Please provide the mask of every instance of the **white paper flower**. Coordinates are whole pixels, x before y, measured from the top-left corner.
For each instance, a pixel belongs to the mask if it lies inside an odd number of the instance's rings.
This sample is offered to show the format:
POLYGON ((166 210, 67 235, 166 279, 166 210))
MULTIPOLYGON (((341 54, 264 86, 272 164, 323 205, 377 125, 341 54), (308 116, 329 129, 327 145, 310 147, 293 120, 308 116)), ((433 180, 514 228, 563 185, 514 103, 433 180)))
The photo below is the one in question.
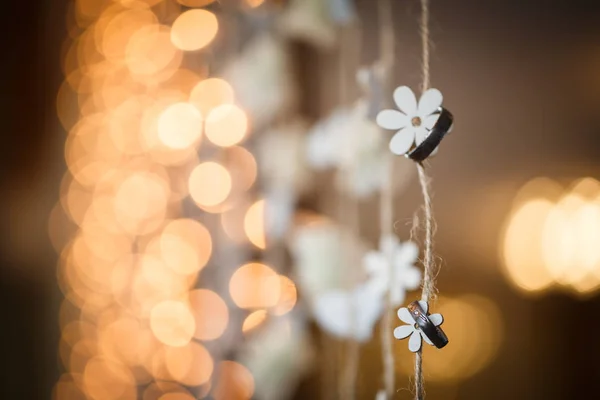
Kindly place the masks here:
POLYGON ((336 110, 328 117, 313 127, 308 136, 307 151, 307 160, 312 167, 318 170, 336 168, 341 171, 338 177, 338 183, 343 191, 348 191, 358 197, 365 197, 378 190, 383 183, 385 163, 385 157, 381 157, 385 146, 382 132, 372 121, 367 118, 368 104, 362 101, 358 101, 353 108, 341 108, 336 110))
MULTIPOLYGON (((417 325, 415 320, 412 316, 410 312, 406 307, 403 307, 398 310, 398 318, 408 325, 403 325, 396 328, 393 333, 396 339, 404 339, 410 336, 408 346, 410 351, 415 352, 419 351, 423 340, 430 345, 434 346, 431 341, 421 330, 417 325)), ((443 323, 443 316, 440 314, 432 314, 428 316, 430 320, 436 327, 443 323)), ((419 301, 419 304, 426 314, 428 311, 428 303, 424 301, 419 301)))
POLYGON ((385 129, 394 130, 398 130, 390 142, 390 149, 394 154, 403 155, 407 153, 413 146, 421 144, 435 124, 439 117, 436 113, 441 106, 443 99, 441 92, 436 89, 429 89, 422 95, 418 103, 412 90, 406 86, 401 86, 395 90, 393 96, 396 104, 400 111, 391 109, 383 110, 378 114, 376 120, 378 125, 385 129))
POLYGON ((419 287, 421 279, 421 271, 413 265, 417 260, 419 251, 417 245, 412 242, 400 243, 396 236, 390 235, 381 238, 379 251, 372 251, 367 253, 363 260, 364 265, 369 275, 369 284, 379 291, 383 294, 390 292, 391 301, 394 307, 398 306, 404 302, 405 296, 407 290, 413 290, 419 287))
POLYGON ((324 293, 318 296, 313 306, 313 313, 317 322, 322 329, 337 337, 344 338, 352 338, 359 342, 366 342, 372 337, 374 325, 381 316, 383 309, 383 299, 378 291, 369 285, 363 284, 350 291, 336 290, 324 293))
POLYGON ((366 247, 360 239, 331 222, 319 221, 296 227, 290 237, 289 247, 293 257, 298 285, 309 300, 315 299, 319 294, 342 288, 355 287, 361 280, 364 274, 358 265, 351 260, 360 260, 364 256, 366 247))

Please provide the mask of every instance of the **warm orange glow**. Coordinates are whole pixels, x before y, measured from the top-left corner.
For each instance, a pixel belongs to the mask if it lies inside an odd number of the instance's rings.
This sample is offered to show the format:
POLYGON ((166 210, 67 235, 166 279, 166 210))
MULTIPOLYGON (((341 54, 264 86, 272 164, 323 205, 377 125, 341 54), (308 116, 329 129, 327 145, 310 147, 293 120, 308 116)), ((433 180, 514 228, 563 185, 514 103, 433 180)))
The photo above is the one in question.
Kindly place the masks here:
POLYGON ((266 249, 265 224, 265 200, 259 200, 250 207, 247 212, 244 219, 244 226, 245 232, 250 242, 260 249, 266 249))
POLYGON ((251 399, 254 392, 254 378, 248 369, 238 363, 231 361, 224 361, 219 364, 218 373, 219 378, 215 388, 214 389, 214 396, 215 400, 247 400, 251 399))
POLYGON ((190 292, 189 297, 190 307, 196 321, 196 329, 194 335, 195 338, 204 341, 217 339, 224 333, 228 325, 229 313, 227 306, 217 293, 204 289, 198 289, 190 292))
POLYGON ((157 18, 153 12, 146 8, 139 8, 124 11, 108 19, 105 27, 99 26, 98 35, 101 39, 101 50, 106 59, 116 64, 125 58, 127 45, 132 35, 143 27, 157 25, 157 18))
POLYGON ((176 272, 185 275, 199 272, 207 263, 210 258, 212 251, 212 240, 209 232, 203 225, 196 221, 189 219, 180 219, 170 222, 163 230, 160 239, 160 248, 162 257, 166 264, 176 272))
MULTIPOLYGON (((129 300, 125 303, 137 316, 147 318, 153 311, 155 306, 164 301, 172 299, 182 298, 189 287, 189 283, 180 275, 176 273, 164 263, 162 259, 150 255, 136 256, 132 264, 135 267, 123 268, 115 268, 115 272, 112 281, 115 293, 119 293, 129 300), (125 275, 125 277, 118 276, 121 274, 125 275)), ((181 313, 182 323, 187 323, 184 313, 181 313)), ((126 266, 131 261, 124 260, 126 266)))
POLYGON ((59 380, 54 387, 52 394, 52 400, 87 400, 86 396, 81 389, 81 382, 82 378, 81 375, 67 374, 63 374, 59 380))
POLYGON ((198 145, 202 134, 203 120, 201 113, 195 107, 188 103, 178 103, 170 106, 161 114, 158 120, 158 132, 161 142, 167 146, 174 149, 182 149, 198 145))
POLYGON ((223 147, 228 147, 237 144, 243 140, 246 134, 248 127, 247 117, 243 110, 234 105, 227 104, 214 108, 208 115, 206 119, 206 135, 209 140, 216 145, 223 147))
POLYGON ((232 176, 235 187, 237 191, 246 191, 253 185, 257 177, 257 163, 255 158, 251 152, 244 148, 239 146, 234 146, 226 149, 225 151, 226 165, 232 176))
POLYGON ((190 394, 184 393, 168 393, 163 395, 157 400, 196 400, 196 398, 190 394))
POLYGON ((167 348, 165 351, 165 365, 171 377, 176 381, 188 386, 198 386, 207 382, 211 377, 213 370, 213 361, 211 356, 204 346, 198 343, 191 342, 184 347, 167 348))
POLYGON ((179 3, 188 7, 203 7, 210 4, 214 2, 216 0, 178 0, 179 3))
POLYGON ((259 310, 252 313, 244 320, 242 328, 243 332, 246 333, 250 332, 264 323, 267 317, 267 312, 264 310, 259 310))
POLYGON ((138 397, 134 379, 130 371, 124 365, 99 357, 90 359, 85 367, 83 374, 83 383, 85 392, 91 399, 98 400, 108 400, 112 399, 117 400, 134 400, 138 397))
POLYGON ((158 176, 154 174, 146 172, 137 172, 130 175, 123 180, 118 187, 114 200, 115 214, 120 224, 127 232, 134 233, 147 233, 153 230, 165 217, 169 191, 168 184, 158 176))
POLYGON ((246 0, 246 2, 250 7, 254 8, 258 7, 264 3, 264 0, 246 0))
POLYGON ((129 40, 126 49, 126 55, 125 60, 133 78, 139 81, 153 82, 157 77, 159 82, 173 75, 182 62, 182 53, 172 45, 170 38, 171 33, 169 27, 158 25, 149 25, 141 28, 132 35, 129 40))
POLYGON ((547 270, 544 259, 542 230, 541 229, 552 209, 553 205, 550 201, 542 199, 535 199, 523 204, 513 213, 504 235, 503 254, 506 271, 511 279, 518 287, 527 291, 538 291, 544 289, 552 283, 552 277, 547 270))
POLYGON ((280 280, 278 274, 266 265, 258 263, 250 263, 239 268, 232 276, 229 284, 229 288, 231 297, 237 306, 248 309, 256 309, 269 308, 276 305, 280 297, 281 293, 280 280))
POLYGON ((286 314, 292 310, 295 306, 297 301, 297 292, 295 283, 292 280, 285 276, 280 276, 280 288, 281 292, 280 297, 275 307, 272 312, 277 316, 281 316, 286 314))
POLYGON ((195 9, 184 12, 177 18, 173 24, 171 34, 171 42, 178 48, 185 51, 193 51, 198 50, 208 45, 216 36, 218 29, 218 21, 214 14, 208 11, 199 9, 195 9))
POLYGON ((189 182, 189 194, 198 206, 212 207, 216 206, 225 201, 229 194, 232 186, 231 177, 228 171, 220 164, 213 162, 206 162, 197 166, 190 175, 189 182))
POLYGON ((193 336, 195 329, 195 320, 189 308, 183 303, 176 301, 165 301, 157 305, 152 309, 150 322, 152 331, 158 340, 165 344, 174 347, 182 347, 188 344, 193 336))
POLYGON ((225 80, 217 78, 209 78, 198 83, 191 91, 189 100, 203 115, 207 116, 211 110, 219 106, 233 103, 234 99, 234 92, 231 86, 225 80))

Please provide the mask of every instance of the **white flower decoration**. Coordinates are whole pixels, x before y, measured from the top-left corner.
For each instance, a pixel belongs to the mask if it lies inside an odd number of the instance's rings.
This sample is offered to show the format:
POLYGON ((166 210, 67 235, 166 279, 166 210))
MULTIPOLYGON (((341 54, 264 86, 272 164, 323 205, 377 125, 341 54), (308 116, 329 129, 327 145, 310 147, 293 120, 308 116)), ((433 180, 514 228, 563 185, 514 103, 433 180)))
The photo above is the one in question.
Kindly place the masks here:
POLYGON ((391 109, 383 110, 378 114, 376 120, 378 125, 384 129, 397 130, 389 145, 392 152, 398 155, 405 155, 414 145, 419 146, 427 136, 439 117, 436 113, 441 106, 443 99, 441 92, 436 89, 429 89, 422 95, 418 103, 412 90, 406 86, 401 86, 395 90, 393 96, 396 104, 400 111, 391 109))
POLYGON ((336 110, 328 117, 316 125, 309 133, 307 147, 307 160, 312 167, 318 170, 336 168, 342 171, 337 182, 341 188, 350 192, 358 197, 365 197, 373 193, 382 186, 385 168, 385 157, 381 157, 385 147, 385 142, 381 131, 372 121, 367 118, 368 104, 363 101, 358 101, 353 108, 341 108, 336 110))
POLYGON ((400 243, 396 237, 389 235, 381 238, 379 251, 372 251, 367 253, 363 260, 364 265, 370 277, 369 284, 371 285, 382 294, 390 291, 391 302, 395 308, 404 302, 405 296, 407 290, 413 290, 419 287, 421 279, 421 271, 413 265, 417 260, 419 251, 417 245, 412 242, 400 243))
MULTIPOLYGON (((407 324, 395 328, 393 334, 396 339, 404 339, 410 336, 408 345, 410 352, 416 352, 420 350, 423 340, 430 345, 434 346, 431 341, 421 330, 416 323, 410 312, 406 307, 403 307, 398 310, 398 318, 407 324)), ((443 315, 439 314, 433 314, 427 316, 436 327, 443 323, 443 315)), ((419 304, 426 314, 428 311, 428 303, 424 301, 418 301, 419 304)))
POLYGON ((337 337, 346 338, 352 338, 359 342, 366 342, 371 339, 374 326, 381 316, 383 311, 383 300, 379 292, 369 285, 363 284, 350 291, 338 290, 329 291, 317 296, 313 309, 315 319, 322 329, 337 337))

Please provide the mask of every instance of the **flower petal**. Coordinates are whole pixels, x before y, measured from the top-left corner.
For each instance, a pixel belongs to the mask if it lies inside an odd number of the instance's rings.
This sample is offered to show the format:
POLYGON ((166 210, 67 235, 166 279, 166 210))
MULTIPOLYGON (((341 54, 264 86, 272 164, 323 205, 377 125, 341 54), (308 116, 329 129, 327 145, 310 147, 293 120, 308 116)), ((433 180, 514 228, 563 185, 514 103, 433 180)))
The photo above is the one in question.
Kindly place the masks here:
POLYGON ((426 314, 428 311, 428 303, 426 301, 420 300, 418 302, 421 307, 426 314))
POLYGON ((422 124, 421 126, 417 127, 414 128, 415 134, 415 142, 417 146, 421 144, 427 137, 428 136, 430 131, 426 129, 422 124))
POLYGON ((401 86, 396 89, 393 94, 394 100, 399 109, 403 112, 410 118, 416 115, 417 111, 417 101, 414 93, 409 87, 405 86, 401 86))
POLYGON ((436 326, 438 326, 442 324, 444 320, 442 315, 438 313, 434 314, 429 315, 429 318, 432 323, 436 326))
POLYGON ((396 282, 396 286, 401 286, 406 289, 412 290, 418 288, 421 282, 421 277, 422 277, 420 269, 413 266, 403 269, 400 271, 396 272, 395 278, 396 282))
POLYGON ((421 347, 422 343, 422 339, 421 334, 417 331, 415 331, 410 337, 408 346, 410 351, 413 352, 418 352, 421 347))
POLYGON ((387 263, 385 257, 380 253, 376 251, 370 251, 363 257, 363 263, 365 270, 368 274, 380 274, 385 271, 387 267, 387 263))
POLYGON ((442 93, 438 90, 433 88, 426 91, 421 97, 419 101, 418 108, 418 113, 422 118, 427 116, 433 113, 442 105, 443 97, 442 93))
POLYGON ((439 118, 440 114, 439 114, 435 113, 437 114, 432 114, 425 117, 424 118, 423 126, 429 130, 431 130, 439 118))
POLYGON ((394 136, 390 142, 389 146, 392 153, 399 155, 403 155, 408 152, 414 143, 415 139, 415 129, 412 127, 407 127, 398 131, 394 136))
MULTIPOLYGON (((391 304, 395 307, 403 303, 406 297, 406 291, 403 285, 394 284, 393 286, 392 284, 389 290, 390 294, 390 300, 391 304)), ((390 284, 388 280, 388 285, 390 284)))
POLYGON ((419 253, 419 249, 416 243, 409 241, 404 243, 403 243, 401 247, 397 253, 395 258, 395 262, 403 265, 410 264, 414 263, 417 259, 419 253))
POLYGON ((387 110, 383 110, 378 113, 376 119, 377 124, 382 128, 386 129, 395 130, 403 128, 409 125, 410 120, 406 115, 398 111, 389 109, 387 110))
POLYGON ((433 346, 433 344, 432 342, 427 336, 424 332, 420 331, 419 332, 423 340, 428 344, 432 346, 433 346))
POLYGON ((400 320, 412 326, 416 323, 410 312, 406 307, 403 307, 398 310, 397 314, 400 320))
POLYGON ((412 325, 404 325, 396 328, 395 328, 393 333, 395 338, 401 340, 399 339, 404 339, 416 331, 412 325))

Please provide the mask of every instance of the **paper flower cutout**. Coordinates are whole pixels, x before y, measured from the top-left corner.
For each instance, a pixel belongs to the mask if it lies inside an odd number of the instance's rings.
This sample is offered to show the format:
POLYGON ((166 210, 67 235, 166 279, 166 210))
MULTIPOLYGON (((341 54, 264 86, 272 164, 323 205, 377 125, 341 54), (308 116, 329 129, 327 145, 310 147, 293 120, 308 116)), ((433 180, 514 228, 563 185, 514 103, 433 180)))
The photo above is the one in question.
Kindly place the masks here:
POLYGON ((412 242, 400 243, 398 239, 394 236, 385 236, 380 241, 380 247, 379 251, 372 251, 367 253, 363 260, 363 264, 369 275, 369 284, 382 294, 390 292, 390 298, 394 307, 398 306, 404 302, 405 296, 407 290, 413 290, 419 287, 421 279, 421 271, 413 265, 417 260, 419 251, 417 245, 412 242))
POLYGON ((304 295, 311 301, 321 294, 342 288, 351 288, 356 286, 364 275, 359 265, 351 261, 364 258, 366 246, 359 238, 324 217, 313 217, 305 224, 297 226, 289 237, 289 247, 293 258, 297 282, 304 295))
POLYGON ((389 145, 392 152, 398 155, 404 155, 414 146, 420 145, 427 136, 435 124, 439 116, 437 112, 443 101, 443 97, 440 91, 436 89, 430 89, 424 92, 417 104, 416 96, 411 89, 406 86, 401 86, 396 89, 393 95, 395 103, 400 111, 391 109, 383 110, 378 114, 376 120, 378 125, 384 129, 397 130, 389 145))
POLYGON ((307 158, 309 165, 318 170, 324 170, 330 168, 336 168, 342 171, 337 182, 343 190, 351 193, 358 197, 368 196, 380 188, 383 183, 385 160, 381 155, 385 147, 383 136, 378 126, 367 118, 367 102, 356 102, 354 107, 337 109, 328 117, 313 127, 308 136, 307 149, 307 158))
MULTIPOLYGON (((396 328, 393 333, 396 339, 404 339, 410 336, 408 345, 410 352, 416 352, 420 350, 423 340, 430 345, 434 346, 431 341, 421 330, 416 323, 407 307, 403 307, 398 310, 398 318, 408 325, 403 325, 396 328)), ((427 317, 436 326, 443 324, 443 316, 440 314, 432 314, 427 317)), ((426 314, 428 311, 428 303, 424 301, 418 301, 419 304, 426 314)))
POLYGON ((317 297, 313 307, 313 311, 316 321, 323 330, 335 336, 342 338, 351 338, 359 342, 366 342, 371 339, 373 332, 373 327, 380 317, 383 311, 383 300, 379 292, 369 285, 363 284, 350 291, 336 290, 323 293, 317 297))

